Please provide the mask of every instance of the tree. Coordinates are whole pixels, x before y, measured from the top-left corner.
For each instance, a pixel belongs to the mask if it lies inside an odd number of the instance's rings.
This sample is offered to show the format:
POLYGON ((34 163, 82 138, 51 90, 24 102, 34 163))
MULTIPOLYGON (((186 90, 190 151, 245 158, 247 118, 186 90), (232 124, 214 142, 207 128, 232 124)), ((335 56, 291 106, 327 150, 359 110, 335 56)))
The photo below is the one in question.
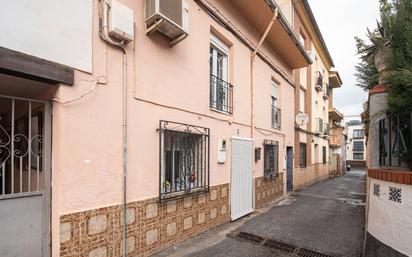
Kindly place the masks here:
POLYGON ((394 2, 395 16, 393 21, 391 45, 392 55, 390 66, 390 70, 388 73, 389 91, 388 96, 389 110, 394 113, 403 112, 407 110, 412 110, 412 0, 399 0, 394 2))

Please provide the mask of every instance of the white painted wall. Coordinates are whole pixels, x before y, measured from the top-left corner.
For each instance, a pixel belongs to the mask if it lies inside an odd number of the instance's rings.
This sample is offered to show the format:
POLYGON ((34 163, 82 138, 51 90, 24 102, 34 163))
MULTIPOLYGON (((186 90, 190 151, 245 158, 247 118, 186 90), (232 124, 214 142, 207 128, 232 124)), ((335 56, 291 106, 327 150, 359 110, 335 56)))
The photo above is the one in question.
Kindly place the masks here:
POLYGON ((370 179, 369 202, 368 232, 383 243, 408 256, 412 256, 412 185, 403 185, 374 179, 370 179), (401 188, 402 192, 401 203, 394 202, 389 200, 389 186, 401 188), (375 196, 373 193, 373 184, 380 184, 380 196, 375 196))
POLYGON ((72 67, 88 72, 92 72, 92 15, 93 13, 92 0, 13 0, 1 1, 0 14, 0 46, 72 67))
MULTIPOLYGON (((363 141, 364 147, 363 156, 363 160, 366 160, 366 140, 365 136, 363 139, 353 139, 353 131, 356 130, 363 129, 363 125, 359 125, 355 126, 348 126, 348 138, 346 144, 347 150, 346 148, 347 160, 353 160, 353 141, 363 141)), ((354 152, 360 153, 360 151, 356 151, 354 152)), ((363 161, 361 160, 355 160, 356 161, 363 161)))

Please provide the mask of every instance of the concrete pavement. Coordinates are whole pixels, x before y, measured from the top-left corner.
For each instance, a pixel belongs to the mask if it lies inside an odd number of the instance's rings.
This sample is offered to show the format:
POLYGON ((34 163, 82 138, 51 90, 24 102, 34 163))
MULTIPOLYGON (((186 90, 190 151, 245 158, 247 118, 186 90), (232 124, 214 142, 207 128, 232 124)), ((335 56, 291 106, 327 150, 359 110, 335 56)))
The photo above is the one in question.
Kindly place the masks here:
POLYGON ((231 256, 235 257, 252 256, 278 256, 283 257, 294 256, 262 246, 224 236, 230 233, 235 234, 242 231, 288 243, 301 248, 305 248, 334 256, 361 256, 364 232, 365 171, 359 170, 354 170, 341 177, 324 181, 302 189, 290 195, 285 199, 264 210, 236 222, 230 223, 209 231, 199 236, 176 245, 156 255, 157 256, 192 256, 196 257, 211 256, 231 256))

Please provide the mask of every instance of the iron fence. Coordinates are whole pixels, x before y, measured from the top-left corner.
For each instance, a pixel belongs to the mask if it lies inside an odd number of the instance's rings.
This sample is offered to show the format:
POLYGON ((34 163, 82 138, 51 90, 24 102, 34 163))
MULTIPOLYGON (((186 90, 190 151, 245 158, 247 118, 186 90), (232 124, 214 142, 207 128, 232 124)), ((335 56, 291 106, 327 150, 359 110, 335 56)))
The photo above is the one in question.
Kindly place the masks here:
POLYGON ((275 128, 280 129, 281 127, 281 109, 273 105, 272 106, 271 118, 272 128, 275 128))
POLYGON ((210 151, 210 130, 207 128, 186 124, 167 121, 160 121, 160 127, 159 131, 160 137, 159 141, 160 159, 160 183, 159 188, 160 202, 172 198, 180 197, 190 193, 199 193, 208 191, 209 187, 210 175, 209 171, 210 161, 209 155, 210 151))
POLYGON ((211 108, 230 114, 234 113, 233 112, 233 85, 225 81, 218 77, 211 74, 210 75, 210 108, 211 108))
POLYGON ((384 166, 406 168, 412 168, 412 112, 402 114, 392 115, 379 121, 379 165, 384 166))

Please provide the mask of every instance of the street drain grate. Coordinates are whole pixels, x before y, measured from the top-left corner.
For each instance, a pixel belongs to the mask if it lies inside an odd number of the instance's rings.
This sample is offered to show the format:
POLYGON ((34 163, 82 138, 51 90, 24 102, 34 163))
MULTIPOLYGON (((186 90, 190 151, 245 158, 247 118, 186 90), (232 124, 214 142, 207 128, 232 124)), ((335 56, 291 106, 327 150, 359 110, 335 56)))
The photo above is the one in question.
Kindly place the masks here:
POLYGON ((293 254, 294 256, 303 257, 334 257, 330 255, 303 248, 290 244, 272 239, 267 238, 257 235, 245 232, 240 232, 234 235, 237 238, 242 239, 249 242, 262 245, 266 247, 281 251, 287 253, 293 254))
POLYGON ((279 241, 271 239, 269 239, 265 241, 264 246, 279 250, 289 253, 293 253, 296 249, 297 247, 293 245, 279 241))
POLYGON ((302 248, 301 248, 298 253, 297 255, 300 257, 332 257, 332 256, 325 254, 313 251, 308 249, 302 248))
POLYGON ((238 237, 245 240, 259 244, 263 242, 265 238, 264 238, 260 236, 245 232, 241 232, 236 236, 238 237))

